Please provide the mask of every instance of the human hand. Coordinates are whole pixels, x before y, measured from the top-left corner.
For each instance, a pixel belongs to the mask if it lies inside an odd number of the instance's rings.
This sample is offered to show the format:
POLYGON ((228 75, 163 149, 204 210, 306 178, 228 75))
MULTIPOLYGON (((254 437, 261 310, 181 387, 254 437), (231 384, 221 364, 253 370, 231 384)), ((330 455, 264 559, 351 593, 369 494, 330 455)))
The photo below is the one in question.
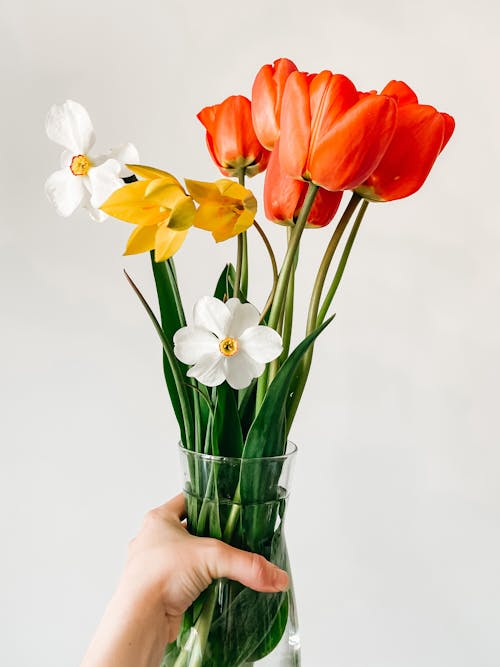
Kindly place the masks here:
POLYGON ((274 592, 287 589, 288 575, 261 556, 234 548, 215 539, 196 537, 189 534, 183 522, 185 515, 185 497, 181 494, 148 513, 137 536, 129 544, 127 563, 117 591, 110 604, 81 667, 108 667, 115 664, 121 667, 157 667, 166 644, 176 639, 183 614, 191 604, 214 579, 225 577, 236 580, 248 587, 261 592, 274 592))
POLYGON ((148 512, 138 536, 129 543, 129 553, 122 584, 136 593, 149 591, 152 597, 161 596, 166 616, 169 620, 169 642, 176 638, 183 614, 214 579, 224 577, 236 580, 248 587, 261 592, 274 592, 285 589, 289 583, 287 574, 261 556, 237 549, 215 539, 196 537, 190 534, 182 522, 185 516, 185 498, 180 494, 165 504, 148 512))

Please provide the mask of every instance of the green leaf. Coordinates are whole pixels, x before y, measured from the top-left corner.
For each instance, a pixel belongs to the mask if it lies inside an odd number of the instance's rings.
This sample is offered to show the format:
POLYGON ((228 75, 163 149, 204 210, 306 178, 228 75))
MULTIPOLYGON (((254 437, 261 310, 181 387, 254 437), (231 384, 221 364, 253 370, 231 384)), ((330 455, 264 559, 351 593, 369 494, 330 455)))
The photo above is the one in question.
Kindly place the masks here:
POLYGON ((268 389, 260 409, 248 433, 243 451, 243 458, 256 458, 283 455, 286 444, 286 405, 291 383, 297 370, 302 357, 320 334, 334 318, 330 318, 316 329, 299 344, 279 370, 268 389))
POLYGON ((216 388, 216 402, 213 422, 212 427, 212 452, 214 455, 227 457, 241 457, 243 450, 243 438, 237 403, 237 392, 225 382, 216 388))
POLYGON ((252 663, 262 659, 270 653, 277 646, 281 639, 287 625, 289 609, 289 595, 284 595, 284 596, 277 614, 272 625, 255 652, 247 659, 247 662, 252 663))
POLYGON ((182 304, 178 288, 173 259, 163 262, 155 262, 153 254, 151 254, 152 267, 158 296, 162 327, 168 339, 172 341, 175 332, 180 328, 186 325, 186 321, 182 304))
POLYGON ((257 381, 255 378, 249 386, 243 389, 238 392, 238 408, 242 431, 245 438, 251 426, 254 417, 256 397, 257 381))
POLYGON ((171 398, 175 395, 178 399, 178 405, 179 413, 177 416, 181 430, 181 435, 185 447, 192 445, 193 427, 193 417, 191 407, 184 383, 184 378, 178 361, 173 352, 173 347, 149 305, 140 291, 126 271, 124 271, 126 278, 141 302, 152 322, 157 332, 163 347, 164 352, 167 358, 169 366, 169 380, 172 382, 173 392, 169 390, 171 398))
POLYGON ((235 277, 235 270, 234 266, 229 262, 224 268, 219 277, 214 294, 215 297, 219 299, 224 301, 231 297, 233 292, 234 283, 235 277))
MULTIPOLYGON (((174 333, 185 324, 185 317, 178 289, 173 258, 165 262, 155 262, 154 253, 150 253, 152 267, 158 299, 162 329, 168 341, 172 345, 174 333)), ((183 445, 187 447, 187 440, 185 432, 181 405, 170 362, 165 352, 163 352, 163 371, 173 409, 179 424, 183 445)), ((187 366, 177 360, 177 364, 181 370, 182 375, 186 378, 187 366)), ((195 402, 192 396, 188 395, 189 404, 192 410, 195 402)))

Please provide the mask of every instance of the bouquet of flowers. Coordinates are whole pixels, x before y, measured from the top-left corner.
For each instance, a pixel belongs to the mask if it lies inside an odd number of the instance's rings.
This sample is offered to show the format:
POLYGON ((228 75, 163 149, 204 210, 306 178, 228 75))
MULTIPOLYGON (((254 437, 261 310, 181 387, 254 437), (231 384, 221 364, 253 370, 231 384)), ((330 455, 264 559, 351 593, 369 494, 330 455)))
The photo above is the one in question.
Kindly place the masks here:
MULTIPOLYGON (((199 111, 198 117, 205 129, 208 152, 223 177, 213 182, 181 181, 165 170, 140 164, 136 148, 129 143, 98 157, 89 155, 95 140, 92 123, 84 107, 69 100, 50 109, 47 120, 47 136, 64 147, 62 167, 47 179, 46 192, 60 214, 67 217, 83 205, 94 220, 103 221, 108 215, 135 225, 124 254, 150 252, 160 316, 156 315, 128 274, 127 278, 153 323, 163 349, 163 368, 169 395, 179 426, 189 530, 195 534, 214 537, 265 556, 281 567, 289 568, 283 529, 291 462, 295 448, 287 439, 308 377, 315 341, 333 319, 329 312, 353 244, 369 202, 386 202, 410 196, 422 186, 436 159, 455 130, 452 117, 420 102, 411 88, 401 81, 391 81, 380 91, 361 92, 346 76, 325 70, 316 75, 299 71, 292 61, 283 58, 262 67, 254 79, 251 100, 238 94, 199 111), (224 267, 212 294, 202 296, 194 305, 192 318, 187 321, 173 258, 186 241, 191 226, 210 232, 217 243, 237 238, 236 261, 224 267), (294 280, 302 234, 329 225, 337 215, 345 191, 352 193, 331 234, 313 283, 304 338, 292 351, 290 343, 294 317, 294 280), (247 232, 253 227, 260 236, 269 257, 273 278, 267 302, 259 309, 249 301, 249 266, 247 232), (283 225, 287 248, 280 266, 263 227, 256 221, 257 201, 245 180, 265 171, 264 211, 269 222, 283 225)), ((203 593, 185 615, 178 639, 166 648, 163 667, 235 667, 254 664, 300 665, 293 592, 259 594, 234 582, 219 580, 203 593)))

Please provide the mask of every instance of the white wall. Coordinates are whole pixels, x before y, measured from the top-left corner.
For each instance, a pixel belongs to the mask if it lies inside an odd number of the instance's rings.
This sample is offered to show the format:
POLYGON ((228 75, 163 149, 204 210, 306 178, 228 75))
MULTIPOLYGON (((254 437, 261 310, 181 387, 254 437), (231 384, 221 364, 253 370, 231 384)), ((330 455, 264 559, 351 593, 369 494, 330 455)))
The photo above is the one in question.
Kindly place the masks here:
MULTIPOLYGON (((135 533, 143 512, 177 492, 180 480, 176 450, 176 429, 162 381, 159 345, 121 271, 126 266, 152 299, 153 291, 147 257, 121 258, 130 227, 121 222, 91 223, 82 211, 69 220, 59 219, 43 195, 43 180, 57 167, 58 149, 44 137, 44 115, 52 103, 75 98, 89 108, 102 150, 129 139, 139 147, 142 161, 197 179, 216 179, 195 112, 236 92, 247 94, 259 65, 285 55, 310 72, 328 68, 350 75, 361 89, 381 88, 391 77, 407 80, 425 101, 455 115, 458 130, 422 190, 409 200, 370 207, 337 300, 335 323, 319 342, 315 368, 292 438, 301 446, 288 530, 300 606, 304 667, 492 667, 500 664, 499 422, 498 418, 500 243, 496 196, 499 160, 498 9, 491 0, 395 0, 252 2, 108 1, 26 0, 3 5, 0 47, 2 75, 0 187, 2 196, 0 248, 1 330, 1 551, 0 662, 8 667, 77 665, 118 575, 128 539, 135 533)), ((235 254, 232 243, 213 247, 204 234, 194 232, 177 259, 187 305, 206 292, 223 262, 235 254)), ((331 230, 307 233, 299 298, 304 310, 312 271, 331 230)), ((270 275, 258 268, 266 257, 254 239, 254 300, 260 304, 270 275)), ((282 229, 270 230, 274 243, 282 244, 282 229)))

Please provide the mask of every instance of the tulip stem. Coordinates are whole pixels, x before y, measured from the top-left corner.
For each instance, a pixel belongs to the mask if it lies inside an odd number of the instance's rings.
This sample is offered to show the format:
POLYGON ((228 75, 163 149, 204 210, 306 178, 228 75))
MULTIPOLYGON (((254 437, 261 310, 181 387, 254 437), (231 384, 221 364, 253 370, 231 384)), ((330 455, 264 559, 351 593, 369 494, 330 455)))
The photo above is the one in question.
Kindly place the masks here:
POLYGON ((246 230, 240 234, 241 238, 242 252, 242 265, 241 272, 240 289, 241 297, 246 300, 248 292, 248 253, 247 234, 246 230))
POLYGON ((276 260, 272 247, 265 233, 259 224, 254 220, 253 226, 256 228, 264 243, 270 258, 273 276, 273 283, 271 291, 262 312, 259 323, 262 323, 267 313, 271 307, 275 294, 278 277, 278 272, 276 260))
MULTIPOLYGON (((296 253, 297 253, 301 237, 304 229, 317 192, 320 187, 310 182, 297 220, 291 232, 286 253, 278 278, 275 295, 273 301, 269 318, 268 325, 276 330, 280 320, 290 276, 294 266, 296 253)), ((256 407, 256 415, 262 404, 268 385, 268 366, 257 382, 256 407)))
MULTIPOLYGON (((322 291, 332 259, 342 236, 353 214, 361 200, 361 196, 354 192, 335 229, 323 256, 316 278, 312 292, 309 308, 306 332, 306 336, 313 332, 317 325, 319 305, 322 291)), ((304 355, 300 365, 296 383, 293 388, 293 395, 287 411, 287 427, 290 428, 304 390, 311 364, 314 344, 311 346, 304 355)))
MULTIPOLYGON (((287 359, 289 352, 293 321, 294 299, 295 272, 298 261, 298 251, 295 257, 294 268, 291 274, 289 283, 286 294, 284 322, 283 327, 283 351, 279 358, 279 366, 287 359)), ((287 227, 288 239, 290 238, 291 228, 287 227)))
POLYGON ((321 306, 315 326, 319 326, 323 323, 341 280, 355 239, 369 202, 368 200, 364 200, 361 205, 343 251, 342 255, 331 285, 321 306))
MULTIPOLYGON (((299 248, 297 249, 292 270, 290 276, 286 292, 284 307, 281 312, 280 320, 278 326, 278 333, 282 336, 283 350, 279 357, 270 362, 268 373, 268 385, 274 379, 281 365, 287 359, 289 352, 293 319, 294 291, 295 273, 298 261, 299 248)), ((287 226, 287 238, 289 243, 292 229, 287 226)))
MULTIPOLYGON (((237 238, 238 243, 237 252, 237 258, 235 278, 233 293, 234 297, 240 298, 240 295, 246 299, 248 290, 248 260, 247 237, 246 232, 241 232, 237 238)), ((241 168, 238 173, 238 181, 240 185, 244 186, 245 182, 245 168, 241 168)))

